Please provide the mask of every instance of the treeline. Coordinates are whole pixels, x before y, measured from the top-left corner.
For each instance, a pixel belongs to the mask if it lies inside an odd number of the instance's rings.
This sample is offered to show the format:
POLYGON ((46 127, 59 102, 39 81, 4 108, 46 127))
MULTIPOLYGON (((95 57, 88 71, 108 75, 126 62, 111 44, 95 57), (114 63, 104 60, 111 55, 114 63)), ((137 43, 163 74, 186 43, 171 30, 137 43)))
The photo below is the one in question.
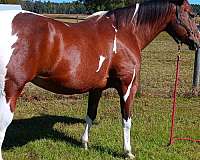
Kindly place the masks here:
POLYGON ((85 5, 81 2, 77 1, 70 3, 55 3, 48 1, 49 2, 33 1, 24 1, 20 2, 22 9, 30 11, 37 13, 41 13, 54 14, 81 14, 86 13, 86 9, 85 5))
MULTIPOLYGON (((106 10, 111 10, 115 8, 124 7, 132 4, 134 0, 80 0, 74 1, 70 3, 54 3, 49 1, 47 2, 36 1, 32 0, 27 0, 29 1, 23 1, 19 2, 24 10, 27 10, 38 13, 51 13, 53 14, 58 13, 62 14, 63 13, 69 14, 70 13, 75 13, 80 14, 84 13, 89 14, 99 11, 106 10)), ((7 0, 3 0, 5 1, 7 0)))
MULTIPOLYGON (((45 2, 38 1, 32 0, 26 0, 28 1, 20 0, 0 0, 0 3, 16 3, 21 4, 22 8, 25 10, 27 10, 38 13, 49 13, 53 14, 57 13, 62 14, 84 14, 82 13, 90 14, 98 11, 105 10, 111 10, 116 8, 123 7, 130 5, 136 1, 138 0, 79 0, 69 3, 54 3, 49 1, 45 2)), ((193 8, 195 12, 199 15, 200 15, 200 5, 192 5, 193 8)))

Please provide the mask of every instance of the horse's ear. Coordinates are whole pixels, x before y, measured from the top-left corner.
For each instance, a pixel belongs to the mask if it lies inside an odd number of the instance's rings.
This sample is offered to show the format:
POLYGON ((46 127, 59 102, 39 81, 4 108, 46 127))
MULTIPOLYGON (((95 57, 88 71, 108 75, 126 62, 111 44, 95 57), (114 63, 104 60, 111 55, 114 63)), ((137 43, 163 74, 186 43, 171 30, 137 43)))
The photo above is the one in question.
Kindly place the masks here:
POLYGON ((169 1, 173 3, 181 6, 184 2, 186 0, 171 0, 169 1))

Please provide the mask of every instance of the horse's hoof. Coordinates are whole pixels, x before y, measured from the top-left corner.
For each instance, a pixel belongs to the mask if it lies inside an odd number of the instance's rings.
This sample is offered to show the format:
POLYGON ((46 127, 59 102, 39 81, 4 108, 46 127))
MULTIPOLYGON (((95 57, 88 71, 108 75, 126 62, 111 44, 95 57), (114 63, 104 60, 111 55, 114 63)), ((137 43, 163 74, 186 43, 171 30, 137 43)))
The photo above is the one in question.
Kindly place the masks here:
POLYGON ((135 160, 135 156, 130 152, 126 152, 128 153, 125 153, 125 159, 128 160, 135 160))
POLYGON ((88 143, 87 142, 83 142, 82 145, 85 150, 88 150, 88 143))

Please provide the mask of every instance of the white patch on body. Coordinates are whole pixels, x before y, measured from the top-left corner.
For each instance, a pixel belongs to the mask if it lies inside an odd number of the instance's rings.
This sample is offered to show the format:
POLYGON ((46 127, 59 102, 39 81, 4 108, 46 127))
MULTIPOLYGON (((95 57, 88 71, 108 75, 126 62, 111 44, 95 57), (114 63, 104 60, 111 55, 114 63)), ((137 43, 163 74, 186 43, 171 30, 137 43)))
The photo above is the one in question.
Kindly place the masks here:
POLYGON ((131 82, 128 87, 126 94, 124 96, 124 101, 126 102, 130 94, 130 93, 132 86, 133 82, 135 78, 136 72, 134 67, 134 71, 133 76, 131 82))
POLYGON ((97 16, 99 16, 97 20, 97 21, 103 17, 107 12, 108 14, 108 11, 100 11, 96 12, 86 18, 87 19, 97 16))
POLYGON ((99 59, 99 65, 97 70, 95 71, 98 72, 99 72, 102 66, 102 65, 106 58, 104 56, 100 56, 99 59))
MULTIPOLYGON (((70 77, 71 81, 77 80, 75 81, 78 82, 78 77, 77 79, 78 73, 79 68, 80 70, 79 66, 81 63, 81 58, 80 49, 75 45, 71 45, 73 46, 68 47, 67 51, 68 53, 67 54, 67 58, 66 58, 68 61, 69 67, 70 77)), ((64 50, 65 49, 64 45, 64 41, 63 40, 63 52, 61 49, 62 53, 63 53, 67 52, 64 50)), ((60 55, 62 55, 61 53, 60 55)))
POLYGON ((112 26, 114 29, 115 33, 113 47, 113 51, 116 55, 117 51, 117 35, 116 35, 118 31, 116 27, 113 25, 112 26))
POLYGON ((138 3, 136 3, 136 6, 135 11, 132 18, 131 22, 132 22, 137 13, 139 9, 140 4, 138 3))
POLYGON ((112 26, 117 34, 118 31, 117 28, 113 25, 112 26))
POLYGON ((68 27, 70 27, 70 25, 66 23, 63 23, 68 27))
POLYGON ((89 131, 92 125, 92 121, 88 115, 86 117, 86 121, 85 130, 82 136, 82 142, 84 146, 85 149, 89 148, 88 147, 87 142, 88 144, 89 136, 89 131))
POLYGON ((113 51, 116 55, 117 51, 117 39, 116 34, 115 34, 113 46, 113 51))
POLYGON ((7 71, 7 69, 6 67, 9 62, 14 49, 12 46, 17 40, 17 38, 18 38, 16 34, 14 36, 12 33, 12 22, 14 18, 17 14, 21 12, 22 11, 0 11, 0 94, 3 95, 1 94, 5 95, 4 92, 5 83, 5 79, 7 71))
POLYGON ((54 25, 52 23, 48 22, 49 34, 49 39, 50 43, 53 43, 56 35, 56 31, 54 25))
POLYGON ((128 118, 127 122, 124 118, 123 121, 123 125, 124 139, 124 149, 125 153, 131 153, 131 148, 130 137, 131 123, 131 118, 128 118))
MULTIPOLYGON (((13 35, 12 32, 12 22, 15 16, 21 12, 23 12, 24 11, 16 11, 0 11, 0 150, 4 139, 6 130, 8 126, 11 122, 13 118, 13 113, 11 112, 9 103, 7 103, 6 98, 5 89, 5 85, 7 70, 7 66, 9 62, 13 52, 14 48, 13 49, 13 44, 16 43, 17 39, 18 39, 17 34, 13 35)), ((1 150, 0 152, 0 159, 2 159, 1 150)))

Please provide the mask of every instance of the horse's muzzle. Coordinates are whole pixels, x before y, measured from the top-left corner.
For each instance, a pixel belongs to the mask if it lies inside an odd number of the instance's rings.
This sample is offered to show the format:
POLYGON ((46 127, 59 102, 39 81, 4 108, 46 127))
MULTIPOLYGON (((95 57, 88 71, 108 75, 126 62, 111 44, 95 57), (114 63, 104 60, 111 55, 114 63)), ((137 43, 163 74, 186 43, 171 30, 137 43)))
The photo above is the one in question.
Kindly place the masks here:
POLYGON ((200 48, 200 40, 196 39, 198 40, 195 40, 191 38, 189 38, 189 40, 188 45, 190 50, 196 50, 200 48))

